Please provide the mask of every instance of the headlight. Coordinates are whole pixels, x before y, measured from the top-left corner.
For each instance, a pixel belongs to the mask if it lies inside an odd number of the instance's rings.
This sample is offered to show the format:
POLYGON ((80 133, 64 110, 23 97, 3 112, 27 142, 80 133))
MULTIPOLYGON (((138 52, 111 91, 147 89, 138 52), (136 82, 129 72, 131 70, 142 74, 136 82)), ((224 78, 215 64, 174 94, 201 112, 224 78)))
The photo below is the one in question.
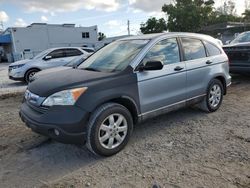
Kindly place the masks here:
POLYGON ((42 104, 42 106, 46 106, 49 107, 55 105, 74 105, 77 100, 81 95, 82 94, 87 90, 87 87, 82 87, 84 88, 79 88, 67 90, 65 90, 55 93, 50 96, 46 98, 42 104))
POLYGON ((18 65, 10 66, 11 69, 15 69, 23 67, 25 64, 20 64, 18 65))

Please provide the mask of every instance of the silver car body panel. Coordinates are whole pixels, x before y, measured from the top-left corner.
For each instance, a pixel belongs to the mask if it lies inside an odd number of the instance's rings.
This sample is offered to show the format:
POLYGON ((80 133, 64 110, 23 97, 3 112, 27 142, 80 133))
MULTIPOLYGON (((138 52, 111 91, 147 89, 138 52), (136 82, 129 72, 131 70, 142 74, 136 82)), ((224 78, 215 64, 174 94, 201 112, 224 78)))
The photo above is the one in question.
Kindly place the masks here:
MULTIPOLYGON (((150 39, 150 41, 140 53, 135 58, 130 64, 136 71, 136 68, 141 62, 149 50, 159 41, 169 38, 181 38, 183 37, 199 39, 203 41, 207 41, 211 43, 221 50, 222 53, 219 55, 202 58, 189 61, 182 61, 174 64, 164 65, 163 70, 151 71, 142 71, 144 72, 134 71, 137 75, 141 114, 138 116, 154 116, 160 112, 164 113, 171 110, 180 108, 186 105, 186 103, 197 100, 201 100, 206 95, 206 91, 209 83, 213 78, 222 77, 226 80, 226 86, 229 86, 231 82, 231 77, 229 73, 228 59, 222 48, 214 38, 206 35, 189 33, 162 33, 160 34, 145 35, 144 39, 150 39), (183 70, 179 71, 174 70, 176 66, 184 67, 183 70), (211 61, 213 64, 207 64, 206 61, 211 61)), ((132 37, 132 39, 137 39, 137 37, 132 37)), ((127 40, 126 38, 120 40, 127 40)))

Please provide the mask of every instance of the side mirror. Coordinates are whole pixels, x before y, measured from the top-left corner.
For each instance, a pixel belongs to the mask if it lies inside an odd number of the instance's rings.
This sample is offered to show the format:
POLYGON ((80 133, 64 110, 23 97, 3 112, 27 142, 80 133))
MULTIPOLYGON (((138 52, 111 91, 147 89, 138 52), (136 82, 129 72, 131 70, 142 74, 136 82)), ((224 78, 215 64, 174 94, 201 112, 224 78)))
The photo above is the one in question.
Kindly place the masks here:
POLYGON ((46 61, 52 59, 52 56, 45 56, 43 59, 46 61))
POLYGON ((160 61, 147 61, 145 65, 141 65, 139 68, 139 71, 148 70, 161 70, 163 67, 164 66, 162 62, 160 61))
POLYGON ((226 44, 230 44, 231 40, 228 40, 224 43, 226 44))

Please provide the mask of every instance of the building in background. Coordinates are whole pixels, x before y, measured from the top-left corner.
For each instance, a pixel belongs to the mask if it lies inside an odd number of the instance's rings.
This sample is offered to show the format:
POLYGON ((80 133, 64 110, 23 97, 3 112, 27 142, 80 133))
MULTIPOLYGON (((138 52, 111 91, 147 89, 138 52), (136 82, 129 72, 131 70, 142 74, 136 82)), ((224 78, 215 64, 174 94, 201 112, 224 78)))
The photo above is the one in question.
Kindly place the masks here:
POLYGON ((201 33, 207 34, 219 39, 225 44, 228 41, 230 41, 234 39, 238 34, 243 32, 246 31, 250 31, 250 23, 242 22, 224 22, 226 23, 221 23, 207 26, 203 28, 200 32, 201 33))
POLYGON ((120 35, 122 36, 117 36, 105 38, 103 40, 99 41, 95 44, 95 48, 96 50, 102 48, 102 47, 107 45, 117 40, 131 36, 132 35, 120 35))
POLYGON ((79 47, 86 46, 96 48, 95 46, 98 41, 98 31, 97 26, 85 27, 75 27, 75 24, 61 24, 63 25, 55 24, 38 23, 34 23, 26 27, 14 27, 8 28, 0 34, 0 49, 2 49, 2 59, 5 59, 9 62, 18 61, 16 60, 31 58, 40 52, 46 49, 56 47, 68 47, 66 46, 79 47))

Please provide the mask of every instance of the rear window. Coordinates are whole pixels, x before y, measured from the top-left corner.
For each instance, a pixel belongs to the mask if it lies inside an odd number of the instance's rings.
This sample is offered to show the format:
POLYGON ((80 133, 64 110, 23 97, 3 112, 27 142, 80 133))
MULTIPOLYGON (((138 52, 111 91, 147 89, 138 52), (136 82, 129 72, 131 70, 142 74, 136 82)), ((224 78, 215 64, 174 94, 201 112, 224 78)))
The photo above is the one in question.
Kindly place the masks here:
POLYGON ((184 51, 185 56, 185 60, 191 60, 198 59, 206 57, 206 53, 205 48, 201 40, 197 39, 186 38, 182 38, 182 44, 184 51))
POLYGON ((205 46, 207 50, 209 56, 215 56, 221 54, 221 50, 219 48, 212 44, 206 41, 204 41, 205 46))
POLYGON ((95 51, 91 49, 84 49, 83 47, 83 50, 89 53, 91 53, 95 51))

